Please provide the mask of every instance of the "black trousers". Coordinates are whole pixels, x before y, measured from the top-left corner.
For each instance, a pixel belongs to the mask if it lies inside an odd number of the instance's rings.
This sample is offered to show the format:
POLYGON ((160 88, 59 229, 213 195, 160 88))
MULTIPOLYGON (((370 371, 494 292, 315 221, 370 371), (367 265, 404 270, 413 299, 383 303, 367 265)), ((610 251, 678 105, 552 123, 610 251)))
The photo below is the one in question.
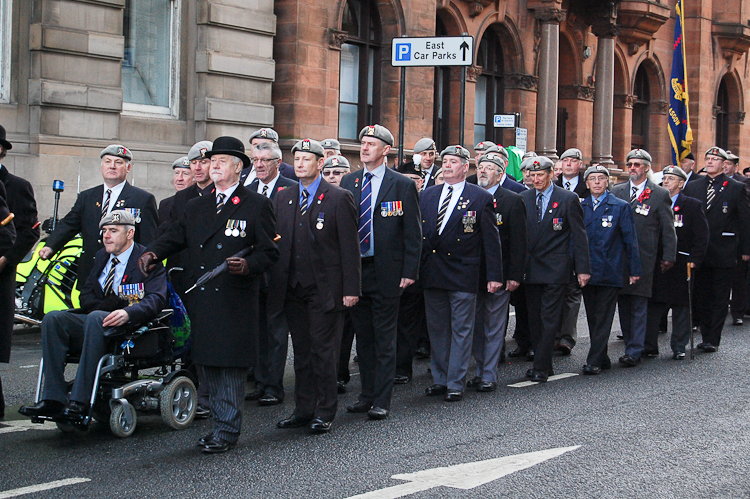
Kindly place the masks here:
POLYGON ((730 308, 733 319, 743 318, 746 310, 748 297, 747 287, 747 280, 748 262, 743 261, 740 256, 738 259, 738 264, 732 275, 730 308))
POLYGON ((526 299, 529 312, 528 319, 531 345, 535 352, 534 363, 534 370, 548 372, 552 370, 552 356, 556 335, 561 326, 563 306, 567 284, 526 284, 526 299))
POLYGON ((727 316, 733 275, 737 268, 715 268, 702 266, 696 273, 694 299, 695 310, 703 341, 718 346, 720 343, 723 327, 727 316))
POLYGON ((350 374, 349 367, 353 343, 355 335, 354 329, 349 311, 347 310, 344 314, 344 321, 342 338, 339 357, 338 374, 338 381, 342 381, 347 384, 350 380, 350 374))
POLYGON ((316 286, 304 287, 288 287, 285 308, 294 350, 295 390, 295 415, 305 419, 319 418, 326 422, 334 420, 338 402, 338 389, 337 385, 338 363, 344 317, 344 311, 336 311, 324 312, 321 306, 316 286))
POLYGON ((233 444, 237 442, 240 434, 242 421, 242 406, 244 398, 247 368, 203 366, 205 380, 210 392, 210 408, 214 423, 213 435, 233 444))
POLYGON ((525 285, 521 284, 511 295, 511 304, 515 309, 516 324, 513 336, 520 350, 526 350, 531 348, 531 340, 529 330, 529 320, 526 296, 525 285))
POLYGON ((357 303, 350 311, 357 339, 357 353, 360 371, 362 390, 358 401, 374 405, 372 406, 390 410, 396 367, 397 323, 400 297, 385 297, 379 292, 375 278, 376 270, 374 263, 362 261, 362 295, 357 303))
POLYGON ((411 377, 413 373, 412 368, 414 355, 418 346, 419 338, 426 332, 426 323, 424 293, 404 292, 400 299, 397 330, 397 355, 396 374, 411 377))
POLYGON ((689 323, 689 307, 686 305, 675 305, 649 300, 648 307, 648 316, 644 351, 655 353, 659 353, 658 342, 659 331, 661 327, 660 322, 660 317, 666 317, 670 309, 672 310, 672 323, 671 348, 674 353, 685 353, 685 348, 689 340, 691 332, 691 327, 689 323))
POLYGON ((585 305, 591 345, 587 359, 587 364, 601 368, 608 356, 608 344, 618 298, 619 288, 608 286, 598 286, 590 284, 581 289, 585 305))
POLYGON ((261 290, 259 304, 259 318, 258 365, 255 370, 256 386, 267 394, 283 400, 285 396, 283 380, 286 364, 289 332, 286 317, 283 311, 272 315, 267 312, 267 294, 261 290))

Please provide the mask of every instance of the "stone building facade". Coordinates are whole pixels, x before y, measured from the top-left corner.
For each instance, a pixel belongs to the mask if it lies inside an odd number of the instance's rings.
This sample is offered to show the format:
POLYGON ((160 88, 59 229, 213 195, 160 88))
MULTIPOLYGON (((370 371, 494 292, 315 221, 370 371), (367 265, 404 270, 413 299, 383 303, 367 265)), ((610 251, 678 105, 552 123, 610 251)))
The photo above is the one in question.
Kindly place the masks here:
MULTIPOLYGON (((131 181, 162 198, 171 194, 171 162, 196 141, 229 133, 245 139, 260 126, 274 126, 286 151, 298 137, 339 138, 347 155, 357 159, 356 131, 367 122, 380 122, 398 135, 400 70, 390 66, 392 40, 397 37, 471 35, 475 43, 474 62, 466 72, 464 145, 487 139, 512 146, 514 132, 492 127, 493 113, 520 113, 522 127, 528 128, 528 148, 553 157, 569 146, 581 148, 587 160, 619 167, 631 146, 650 150, 658 168, 671 162, 667 126, 675 0, 244 0, 0 0, 0 119, 15 147, 3 164, 34 183, 43 215, 51 214, 53 178, 67 181, 62 210, 72 206, 75 191, 100 183, 98 153, 107 143, 121 142, 136 152, 131 181)), ((744 132, 750 34, 750 0, 685 0, 686 45, 691 121, 698 156, 714 143, 740 155, 742 167, 750 166, 750 144, 744 132)), ((433 136, 441 147, 458 142, 460 68, 407 68, 404 146, 408 151, 421 136, 433 136)))

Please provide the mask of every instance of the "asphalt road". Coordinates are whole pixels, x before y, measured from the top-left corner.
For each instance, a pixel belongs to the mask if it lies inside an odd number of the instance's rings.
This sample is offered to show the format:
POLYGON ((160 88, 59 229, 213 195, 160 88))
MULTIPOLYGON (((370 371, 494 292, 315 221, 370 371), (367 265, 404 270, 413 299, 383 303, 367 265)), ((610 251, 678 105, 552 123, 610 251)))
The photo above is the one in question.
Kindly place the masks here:
MULTIPOLYGON (((519 388, 507 386, 522 381, 528 362, 512 362, 501 365, 498 391, 487 394, 467 390, 464 402, 448 403, 422 395, 431 381, 425 361, 416 361, 413 382, 396 387, 391 417, 385 421, 369 421, 366 417, 345 413, 344 406, 356 400, 359 379, 355 375, 347 393, 340 397, 340 409, 331 434, 314 436, 304 429, 277 430, 274 423, 293 411, 291 392, 282 406, 263 408, 249 402, 245 406, 243 432, 237 449, 222 455, 202 455, 193 443, 211 429, 211 421, 198 421, 184 431, 169 430, 157 416, 140 417, 135 434, 126 440, 114 437, 107 426, 97 425, 84 433, 63 434, 50 425, 27 427, 15 409, 32 399, 40 348, 39 333, 16 335, 11 365, 0 364, 8 405, 6 420, 0 423, 0 499, 20 488, 73 478, 90 480, 20 497, 219 497, 344 498, 406 483, 391 476, 557 448, 581 446, 530 467, 467 490, 438 486, 405 497, 448 498, 704 497, 750 497, 747 457, 750 453, 750 413, 748 406, 750 326, 726 326, 719 353, 697 353, 695 360, 672 361, 666 334, 661 337, 661 358, 644 361, 633 370, 617 367, 596 377, 580 375, 589 345, 582 314, 578 329, 583 334, 571 357, 555 357, 555 372, 579 374, 543 384, 519 388)), ((609 354, 615 361, 624 350, 614 330, 609 354)), ((456 471, 445 470, 436 473, 446 479, 456 471)), ((294 375, 288 370, 288 388, 294 375)), ((471 475, 463 470, 458 479, 471 475)))

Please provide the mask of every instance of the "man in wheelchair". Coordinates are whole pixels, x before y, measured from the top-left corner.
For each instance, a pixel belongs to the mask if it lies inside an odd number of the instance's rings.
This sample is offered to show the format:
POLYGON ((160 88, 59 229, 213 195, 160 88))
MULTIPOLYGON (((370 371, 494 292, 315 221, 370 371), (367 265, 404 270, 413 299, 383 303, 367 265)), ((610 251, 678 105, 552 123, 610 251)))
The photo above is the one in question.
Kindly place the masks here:
POLYGON ((80 299, 81 309, 51 312, 44 317, 42 324, 44 387, 40 403, 21 407, 19 413, 31 417, 49 417, 62 422, 79 423, 87 416, 98 362, 109 350, 105 330, 115 327, 135 328, 154 318, 167 305, 167 291, 166 274, 162 264, 145 278, 139 270, 137 262, 146 247, 134 242, 135 218, 129 211, 114 210, 100 221, 101 236, 104 247, 96 254, 94 267, 81 291, 80 299), (70 397, 64 375, 66 355, 80 353, 80 361, 70 397), (120 292, 121 285, 130 285, 127 300, 120 292))

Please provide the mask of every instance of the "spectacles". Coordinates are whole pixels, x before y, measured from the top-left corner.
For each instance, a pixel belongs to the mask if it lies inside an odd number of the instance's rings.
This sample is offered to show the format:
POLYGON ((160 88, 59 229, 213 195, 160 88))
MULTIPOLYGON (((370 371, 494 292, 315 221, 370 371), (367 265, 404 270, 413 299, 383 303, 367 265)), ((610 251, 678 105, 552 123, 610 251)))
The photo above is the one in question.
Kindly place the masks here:
POLYGON ((257 162, 265 164, 271 164, 274 162, 279 160, 281 158, 273 158, 263 159, 255 158, 254 157, 253 162, 257 162))
POLYGON ((629 162, 625 164, 628 168, 637 167, 635 168, 644 166, 644 164, 642 163, 635 163, 629 162))
POLYGON ((324 176, 341 176, 347 173, 345 170, 339 170, 326 169, 323 173, 324 176))

